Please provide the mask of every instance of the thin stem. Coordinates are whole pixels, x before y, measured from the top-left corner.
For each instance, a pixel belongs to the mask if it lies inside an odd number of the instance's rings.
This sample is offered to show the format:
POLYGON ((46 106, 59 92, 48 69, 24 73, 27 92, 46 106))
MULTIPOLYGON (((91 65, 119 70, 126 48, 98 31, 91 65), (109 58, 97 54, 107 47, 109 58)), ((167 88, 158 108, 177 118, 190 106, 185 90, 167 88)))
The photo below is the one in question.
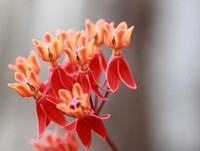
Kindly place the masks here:
POLYGON ((98 106, 98 97, 99 96, 95 95, 94 105, 95 111, 96 113, 98 106))
MULTIPOLYGON (((99 114, 105 103, 105 100, 102 100, 101 103, 98 108, 96 112, 96 115, 100 115, 99 114)), ((108 90, 105 94, 106 99, 107 97, 109 93, 109 92, 108 90)))
POLYGON ((119 151, 119 150, 116 145, 115 145, 107 133, 106 141, 108 145, 109 145, 112 150, 113 151, 119 151))
POLYGON ((94 105, 93 106, 93 101, 91 95, 90 96, 90 103, 92 110, 96 111, 95 110, 94 105))

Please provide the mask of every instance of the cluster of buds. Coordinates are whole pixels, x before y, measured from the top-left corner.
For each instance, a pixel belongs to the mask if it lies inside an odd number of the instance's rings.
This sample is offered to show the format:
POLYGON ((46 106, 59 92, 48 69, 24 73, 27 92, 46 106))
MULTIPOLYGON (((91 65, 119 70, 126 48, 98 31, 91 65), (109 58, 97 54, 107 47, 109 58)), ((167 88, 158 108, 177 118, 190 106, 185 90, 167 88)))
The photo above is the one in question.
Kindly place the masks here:
POLYGON ((14 71, 15 83, 9 83, 8 86, 15 90, 21 97, 33 97, 36 104, 36 110, 38 121, 38 138, 42 135, 51 121, 62 127, 66 131, 70 133, 76 131, 84 147, 88 149, 91 143, 91 130, 98 134, 101 138, 106 139, 107 135, 106 128, 101 120, 109 118, 110 114, 103 115, 99 115, 103 105, 107 98, 109 92, 115 93, 119 89, 120 80, 131 89, 136 89, 136 84, 130 70, 130 68, 126 60, 122 54, 122 49, 128 46, 130 43, 131 36, 134 28, 133 27, 128 28, 126 22, 122 22, 115 28, 113 22, 109 23, 102 19, 93 24, 90 20, 85 20, 85 30, 81 31, 67 30, 69 31, 58 30, 56 36, 54 37, 49 33, 45 33, 42 41, 33 38, 33 43, 41 60, 49 63, 48 78, 44 83, 39 77, 41 67, 34 51, 31 51, 27 59, 23 57, 16 57, 16 65, 9 64, 8 67, 14 71), (112 54, 108 62, 107 62, 103 52, 103 46, 106 46, 112 50, 112 54), (67 116, 76 118, 71 124, 67 122, 67 116), (66 55, 62 62, 60 62, 60 58, 62 55, 66 55), (103 84, 99 84, 101 80, 105 80, 103 84))

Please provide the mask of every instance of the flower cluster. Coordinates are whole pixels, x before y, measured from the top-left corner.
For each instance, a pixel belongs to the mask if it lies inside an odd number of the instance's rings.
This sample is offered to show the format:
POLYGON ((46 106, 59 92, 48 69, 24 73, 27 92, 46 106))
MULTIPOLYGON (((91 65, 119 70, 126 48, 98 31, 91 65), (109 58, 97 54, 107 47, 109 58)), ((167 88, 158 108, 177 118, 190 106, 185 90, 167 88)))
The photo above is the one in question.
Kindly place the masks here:
POLYGON ((76 131, 84 147, 88 149, 91 143, 91 130, 98 134, 101 138, 106 139, 107 135, 106 129, 102 121, 103 120, 109 118, 109 114, 99 116, 101 109, 107 98, 109 92, 115 93, 119 89, 120 80, 131 89, 136 89, 136 84, 132 75, 128 64, 122 53, 122 49, 129 45, 134 26, 128 28, 126 22, 122 22, 115 27, 113 22, 109 23, 102 19, 93 24, 90 20, 85 20, 85 30, 81 31, 69 30, 68 31, 58 30, 56 36, 54 37, 49 33, 45 33, 42 41, 33 38, 33 43, 41 60, 49 63, 48 77, 46 82, 41 81, 39 74, 42 69, 34 51, 31 51, 28 58, 21 57, 17 57, 14 65, 10 64, 8 65, 14 72, 15 83, 9 83, 8 86, 15 90, 21 97, 33 97, 36 104, 36 110, 38 121, 38 138, 42 135, 51 121, 62 127, 66 131, 70 133, 76 131), (103 46, 106 46, 112 50, 112 54, 108 62, 107 62, 103 52, 103 46), (67 122, 67 116, 76 118, 71 124, 67 122), (60 62, 61 55, 66 55, 62 62, 60 62), (103 85, 99 82, 103 80, 103 85))

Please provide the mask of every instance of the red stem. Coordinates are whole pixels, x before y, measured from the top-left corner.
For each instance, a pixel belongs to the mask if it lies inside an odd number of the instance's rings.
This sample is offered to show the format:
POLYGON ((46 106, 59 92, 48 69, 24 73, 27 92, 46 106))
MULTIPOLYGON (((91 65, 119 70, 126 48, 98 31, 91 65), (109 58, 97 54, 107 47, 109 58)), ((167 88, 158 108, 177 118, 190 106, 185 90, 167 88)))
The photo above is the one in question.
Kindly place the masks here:
POLYGON ((110 135, 107 135, 106 140, 107 144, 109 145, 112 150, 113 151, 119 151, 119 150, 115 144, 113 142, 109 136, 110 135))
MULTIPOLYGON (((99 114, 105 103, 105 100, 102 100, 101 103, 96 111, 96 115, 100 115, 99 114)), ((106 99, 107 97, 109 93, 109 92, 108 90, 105 94, 106 99)))

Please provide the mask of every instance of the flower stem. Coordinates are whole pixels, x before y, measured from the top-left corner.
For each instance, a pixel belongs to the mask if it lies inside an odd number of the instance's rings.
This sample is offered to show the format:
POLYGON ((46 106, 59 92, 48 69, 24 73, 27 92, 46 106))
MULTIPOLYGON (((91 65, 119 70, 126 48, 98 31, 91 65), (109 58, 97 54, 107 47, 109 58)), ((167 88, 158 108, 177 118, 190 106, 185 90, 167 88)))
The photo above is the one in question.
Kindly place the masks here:
MULTIPOLYGON (((96 115, 100 115, 99 114, 105 103, 105 100, 102 100, 101 103, 98 108, 96 112, 96 115)), ((109 93, 109 92, 108 90, 105 94, 106 99, 107 97, 109 93)))
POLYGON ((106 141, 108 145, 109 145, 112 150, 113 151, 119 151, 119 150, 116 145, 115 145, 107 133, 106 141))

